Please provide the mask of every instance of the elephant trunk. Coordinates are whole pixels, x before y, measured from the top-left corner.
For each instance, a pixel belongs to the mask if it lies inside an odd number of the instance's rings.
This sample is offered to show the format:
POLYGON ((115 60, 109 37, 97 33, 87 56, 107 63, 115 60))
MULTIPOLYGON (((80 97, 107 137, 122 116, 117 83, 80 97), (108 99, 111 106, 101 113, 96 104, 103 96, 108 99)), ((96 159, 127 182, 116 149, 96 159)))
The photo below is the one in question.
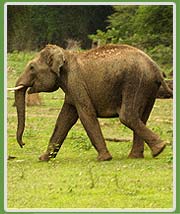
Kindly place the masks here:
POLYGON ((15 91, 15 104, 17 111, 18 122, 16 136, 17 141, 21 148, 22 148, 24 144, 25 145, 22 140, 22 138, 25 126, 25 96, 27 88, 28 87, 23 87, 22 89, 18 90, 15 91))

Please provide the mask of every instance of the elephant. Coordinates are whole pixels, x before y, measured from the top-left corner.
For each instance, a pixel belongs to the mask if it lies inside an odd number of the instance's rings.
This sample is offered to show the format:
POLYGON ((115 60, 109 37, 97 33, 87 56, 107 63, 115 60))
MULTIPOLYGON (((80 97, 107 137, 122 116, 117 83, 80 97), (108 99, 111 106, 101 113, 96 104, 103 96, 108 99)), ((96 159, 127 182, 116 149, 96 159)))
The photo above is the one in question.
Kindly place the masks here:
MULTIPOLYGON (((173 98, 173 94, 169 94, 166 89, 165 91, 164 88, 161 86, 158 91, 157 96, 156 94, 156 98, 162 99, 166 99, 173 98)), ((173 81, 171 78, 170 80, 166 80, 166 83, 171 90, 173 90, 173 81)))
POLYGON ((151 151, 153 157, 157 156, 164 150, 166 143, 155 133, 146 126, 146 124, 154 104, 160 85, 172 97, 172 91, 168 86, 159 67, 149 56, 139 49, 130 45, 122 44, 110 44, 89 50, 78 52, 67 50, 53 44, 48 44, 43 48, 33 60, 29 61, 24 71, 17 80, 15 87, 15 100, 18 120, 16 138, 21 148, 25 145, 22 139, 25 126, 25 93, 53 92, 61 88, 65 94, 64 102, 56 122, 55 127, 46 150, 38 159, 42 161, 48 161, 52 158, 55 158, 69 131, 79 118, 91 142, 98 154, 97 159, 100 161, 111 160, 112 156, 108 150, 97 118, 109 118, 118 117, 121 123, 133 131, 133 143, 128 158, 144 158, 144 142, 147 144, 151 151))

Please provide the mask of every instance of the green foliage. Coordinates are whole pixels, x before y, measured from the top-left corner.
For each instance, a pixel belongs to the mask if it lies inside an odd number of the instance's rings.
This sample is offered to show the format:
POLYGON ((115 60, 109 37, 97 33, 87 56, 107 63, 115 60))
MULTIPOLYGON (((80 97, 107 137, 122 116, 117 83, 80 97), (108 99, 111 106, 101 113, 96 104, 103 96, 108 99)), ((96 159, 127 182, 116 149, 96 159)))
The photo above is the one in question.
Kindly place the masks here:
POLYGON ((70 144, 72 147, 73 148, 77 151, 78 150, 79 152, 86 151, 90 150, 92 147, 92 145, 89 140, 87 136, 88 135, 85 135, 84 129, 82 133, 73 131, 70 132, 70 137, 67 138, 71 140, 70 143, 70 144))
POLYGON ((8 53, 7 55, 8 59, 8 75, 18 75, 16 74, 20 75, 23 71, 27 62, 31 60, 35 54, 35 52, 23 52, 13 51, 13 54, 8 53))
POLYGON ((172 63, 173 51, 172 47, 168 46, 160 45, 158 45, 151 49, 148 49, 148 54, 153 57, 154 60, 160 64, 162 68, 164 68, 165 71, 168 71, 168 74, 172 69, 172 63))
POLYGON ((88 34, 95 33, 97 28, 101 29, 105 29, 105 24, 104 20, 106 19, 107 15, 111 14, 112 9, 111 6, 83 6, 63 5, 59 6, 35 5, 28 5, 24 6, 20 5, 8 5, 8 51, 19 50, 36 50, 43 47, 49 43, 53 43, 61 46, 66 47, 66 41, 69 39, 73 39, 81 42, 82 47, 86 48, 91 46, 91 41, 87 37, 88 34))
MULTIPOLYGON (((113 156, 113 160, 108 162, 99 162, 95 159, 97 155, 94 148, 90 144, 89 140, 79 120, 68 135, 60 151, 55 159, 48 162, 38 162, 38 156, 45 151, 57 117, 63 102, 64 96, 63 91, 57 91, 53 93, 44 93, 40 94, 43 101, 43 106, 26 107, 26 126, 24 136, 24 140, 26 144, 22 150, 16 142, 16 130, 17 122, 16 109, 12 106, 14 102, 14 94, 8 91, 7 149, 8 156, 16 157, 7 161, 7 186, 7 202, 8 208, 21 209, 46 208, 54 208, 58 209, 67 208, 95 208, 117 208, 121 209, 128 208, 147 208, 156 210, 158 208, 172 208, 173 200, 173 178, 172 125, 172 100, 157 100, 150 118, 147 125, 157 133, 167 142, 167 146, 161 155, 156 158, 152 158, 148 147, 145 146, 145 159, 128 159, 127 157, 132 145, 130 142, 107 142, 108 148, 113 156)), ((99 119, 105 137, 120 138, 129 138, 132 134, 131 130, 121 125, 118 118, 112 119, 99 119)), ((27 62, 35 54, 29 53, 13 53, 8 55, 8 66, 18 68, 8 73, 8 87, 14 86, 20 71, 27 62)))
POLYGON ((146 52, 155 60, 166 70, 170 69, 172 66, 172 61, 173 53, 172 55, 173 43, 173 10, 172 6, 151 6, 148 5, 144 6, 114 6, 114 13, 108 17, 108 22, 109 24, 106 31, 97 30, 97 33, 89 36, 90 39, 101 44, 112 43, 124 43, 132 45, 138 47, 146 52))
POLYGON ((27 6, 22 5, 18 7, 15 7, 11 5, 12 6, 8 6, 7 15, 7 31, 8 37, 7 42, 8 46, 8 50, 20 50, 24 49, 24 44, 26 44, 27 50, 31 44, 32 41, 28 38, 32 35, 32 23, 28 20, 31 20, 29 16, 30 12, 30 11, 27 7, 27 6), (28 22, 28 26, 27 24, 28 22))
POLYGON ((130 27, 132 23, 132 16, 134 16, 138 6, 115 6, 113 7, 115 12, 110 16, 109 16, 107 22, 108 20, 109 25, 107 26, 107 30, 108 31, 104 32, 100 30, 97 30, 97 34, 95 35, 91 35, 88 37, 94 41, 99 41, 100 39, 100 45, 105 44, 109 42, 114 43, 120 43, 125 39, 133 35, 132 27, 131 29, 130 27))
POLYGON ((173 30, 173 10, 172 6, 142 6, 140 7, 139 7, 134 18, 134 24, 133 24, 136 29, 137 34, 140 36, 140 40, 144 41, 143 47, 149 46, 154 47, 160 44, 164 44, 166 46, 172 46, 172 42, 173 34, 172 36, 173 30), (152 36, 152 39, 149 39, 150 36, 152 36), (147 34, 147 39, 146 37, 147 34))

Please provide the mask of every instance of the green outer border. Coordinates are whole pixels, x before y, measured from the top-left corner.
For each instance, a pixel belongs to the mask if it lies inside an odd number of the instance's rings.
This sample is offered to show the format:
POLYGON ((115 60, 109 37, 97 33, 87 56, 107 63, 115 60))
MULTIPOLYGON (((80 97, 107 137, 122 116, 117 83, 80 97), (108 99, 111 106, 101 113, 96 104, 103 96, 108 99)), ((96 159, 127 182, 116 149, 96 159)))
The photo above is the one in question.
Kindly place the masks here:
MULTIPOLYGON (((4 95, 4 42, 4 4, 7 2, 51 2, 47 0, 38 0, 40 1, 34 0, 29 1, 27 0, 21 0, 17 1, 11 0, 8 1, 2 0, 0 4, 0 25, 2 30, 0 32, 0 101, 1 99, 0 106, 0 119, 1 123, 0 132, 0 212, 1 214, 6 213, 12 213, 10 212, 6 212, 4 209, 4 104, 3 100, 7 98, 4 95)), ((60 0, 62 1, 57 0, 53 0, 53 2, 112 2, 164 2, 168 3, 169 2, 174 2, 176 5, 176 56, 180 56, 180 1, 178 0, 170 1, 172 0, 167 1, 157 0, 158 1, 152 0, 132 0, 116 1, 110 0, 112 1, 102 0, 81 1, 77 0, 60 0)), ((179 182, 180 178, 180 170, 178 167, 178 165, 180 161, 180 156, 176 155, 176 180, 177 181, 176 188, 176 202, 180 197, 180 186, 179 182)), ((176 90, 177 97, 176 100, 176 108, 179 109, 178 94, 179 88, 180 88, 177 83, 176 90)), ((180 204, 177 201, 176 205, 176 210, 172 213, 175 213, 179 214, 180 212, 180 204)), ((178 129, 179 125, 179 114, 177 110, 176 117, 176 126, 178 129)), ((29 213, 37 213, 41 214, 46 212, 18 212, 22 214, 29 213)), ((176 70, 180 70, 180 63, 177 59, 176 70)), ((180 144, 179 146, 177 142, 176 147, 176 154, 180 151, 180 144)), ((180 73, 177 72, 176 77, 176 83, 180 78, 180 73)), ((179 135, 177 131, 176 138, 176 142, 178 141, 180 136, 179 135)), ((130 212, 125 212, 128 213, 132 213, 130 212)))
MULTIPOLYGON (((4 158, 3 153, 4 147, 3 149, 4 141, 3 137, 4 129, 4 116, 3 111, 4 113, 4 108, 3 104, 4 104, 3 100, 4 94, 4 77, 3 73, 4 69, 3 70, 4 65, 3 61, 4 51, 4 45, 3 47, 4 41, 4 34, 2 29, 0 32, 0 101, 1 99, 0 106, 0 120, 1 124, 0 129, 0 182, 0 214, 4 204, 4 191, 3 187, 4 181, 3 173, 4 167, 4 158)), ((3 30, 4 24, 4 23, 2 3, 0 3, 0 27, 1 25, 3 30)))

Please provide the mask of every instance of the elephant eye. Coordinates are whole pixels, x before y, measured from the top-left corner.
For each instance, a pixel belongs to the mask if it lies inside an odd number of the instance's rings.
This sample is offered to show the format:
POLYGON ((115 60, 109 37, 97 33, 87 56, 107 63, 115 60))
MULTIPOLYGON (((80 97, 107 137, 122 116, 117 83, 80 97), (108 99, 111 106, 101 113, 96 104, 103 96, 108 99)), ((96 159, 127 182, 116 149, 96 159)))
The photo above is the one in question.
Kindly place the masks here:
POLYGON ((30 64, 29 68, 32 73, 34 70, 34 65, 32 64, 30 64))

